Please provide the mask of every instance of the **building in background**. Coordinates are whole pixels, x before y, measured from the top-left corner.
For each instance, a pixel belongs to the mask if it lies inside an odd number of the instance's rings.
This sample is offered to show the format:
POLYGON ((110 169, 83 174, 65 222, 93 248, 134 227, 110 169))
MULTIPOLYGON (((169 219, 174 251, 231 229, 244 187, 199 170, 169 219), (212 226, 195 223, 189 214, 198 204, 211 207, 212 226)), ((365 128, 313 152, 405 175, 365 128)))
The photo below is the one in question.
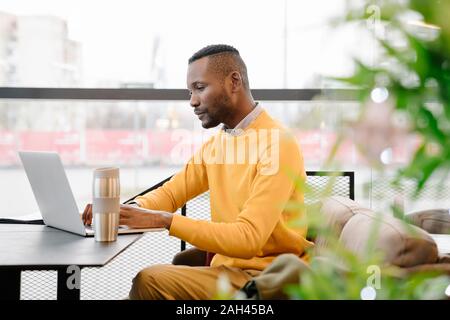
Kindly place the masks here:
POLYGON ((0 11, 0 86, 29 86, 44 87, 73 86, 80 86, 82 81, 81 44, 68 38, 68 30, 66 21, 60 18, 51 16, 18 16, 0 11))
POLYGON ((16 74, 16 66, 14 63, 13 55, 14 49, 16 45, 17 40, 16 36, 17 24, 17 19, 14 15, 2 12, 0 12, 0 85, 6 85, 17 81, 13 78, 16 74))

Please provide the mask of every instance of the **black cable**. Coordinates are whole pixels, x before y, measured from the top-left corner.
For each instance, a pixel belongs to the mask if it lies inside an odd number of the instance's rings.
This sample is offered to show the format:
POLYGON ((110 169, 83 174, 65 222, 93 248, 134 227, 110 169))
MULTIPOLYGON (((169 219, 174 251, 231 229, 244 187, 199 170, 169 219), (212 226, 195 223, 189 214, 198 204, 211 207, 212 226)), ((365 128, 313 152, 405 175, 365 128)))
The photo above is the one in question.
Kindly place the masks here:
POLYGON ((20 224, 39 225, 44 225, 44 223, 42 219, 32 220, 20 220, 14 219, 0 218, 0 224, 20 224))

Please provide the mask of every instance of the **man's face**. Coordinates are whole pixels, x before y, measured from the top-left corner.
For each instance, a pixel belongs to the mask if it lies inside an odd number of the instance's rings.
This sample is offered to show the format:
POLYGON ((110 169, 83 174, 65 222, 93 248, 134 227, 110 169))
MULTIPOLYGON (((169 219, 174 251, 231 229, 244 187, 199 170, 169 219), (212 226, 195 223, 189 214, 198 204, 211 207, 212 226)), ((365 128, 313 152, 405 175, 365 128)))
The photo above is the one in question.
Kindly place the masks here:
POLYGON ((218 75, 208 69, 208 57, 204 57, 189 64, 187 75, 187 85, 191 95, 190 104, 194 109, 194 113, 198 116, 201 121, 203 128, 211 128, 215 127, 221 123, 224 123, 229 116, 232 109, 231 101, 226 91, 223 79, 220 79, 218 75))

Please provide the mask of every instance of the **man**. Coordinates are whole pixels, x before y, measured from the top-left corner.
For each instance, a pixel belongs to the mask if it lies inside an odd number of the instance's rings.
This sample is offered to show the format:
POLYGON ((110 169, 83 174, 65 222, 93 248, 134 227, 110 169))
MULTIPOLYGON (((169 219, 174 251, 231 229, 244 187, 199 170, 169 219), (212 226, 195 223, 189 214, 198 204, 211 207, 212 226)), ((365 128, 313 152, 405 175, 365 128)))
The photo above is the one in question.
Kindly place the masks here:
MULTIPOLYGON (((205 129, 223 124, 222 130, 207 141, 182 169, 160 188, 135 199, 137 206, 121 205, 120 223, 135 228, 164 227, 169 230, 169 234, 183 240, 204 251, 215 253, 210 266, 196 267, 173 265, 155 265, 140 271, 134 280, 130 295, 130 299, 210 299, 216 294, 218 277, 223 274, 227 276, 233 289, 237 290, 253 277, 257 275, 280 254, 292 253, 300 257, 304 255, 305 249, 312 244, 306 240, 306 227, 292 227, 289 222, 302 216, 302 210, 285 210, 288 201, 303 202, 303 195, 294 186, 294 176, 305 177, 302 155, 295 139, 284 127, 270 117, 253 99, 250 90, 246 67, 237 49, 227 45, 211 45, 200 50, 188 60, 187 85, 190 92, 190 103, 205 129), (208 190, 210 191, 211 221, 200 221, 172 213, 191 199, 208 190)), ((90 204, 85 209, 84 218, 86 223, 90 223, 92 214, 90 204)))

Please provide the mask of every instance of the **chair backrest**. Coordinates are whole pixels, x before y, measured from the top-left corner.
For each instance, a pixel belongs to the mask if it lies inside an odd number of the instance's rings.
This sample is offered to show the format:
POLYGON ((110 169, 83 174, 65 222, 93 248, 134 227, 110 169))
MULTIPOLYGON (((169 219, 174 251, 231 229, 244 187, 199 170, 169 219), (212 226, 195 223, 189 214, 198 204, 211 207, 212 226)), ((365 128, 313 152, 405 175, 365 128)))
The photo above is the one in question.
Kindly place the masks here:
POLYGON ((323 192, 325 188, 327 188, 330 183, 331 185, 330 194, 325 196, 340 196, 348 198, 354 200, 354 192, 355 188, 354 173, 353 171, 307 171, 307 182, 309 186, 313 190, 305 196, 305 202, 308 203, 315 202, 319 200, 324 196, 323 192))

